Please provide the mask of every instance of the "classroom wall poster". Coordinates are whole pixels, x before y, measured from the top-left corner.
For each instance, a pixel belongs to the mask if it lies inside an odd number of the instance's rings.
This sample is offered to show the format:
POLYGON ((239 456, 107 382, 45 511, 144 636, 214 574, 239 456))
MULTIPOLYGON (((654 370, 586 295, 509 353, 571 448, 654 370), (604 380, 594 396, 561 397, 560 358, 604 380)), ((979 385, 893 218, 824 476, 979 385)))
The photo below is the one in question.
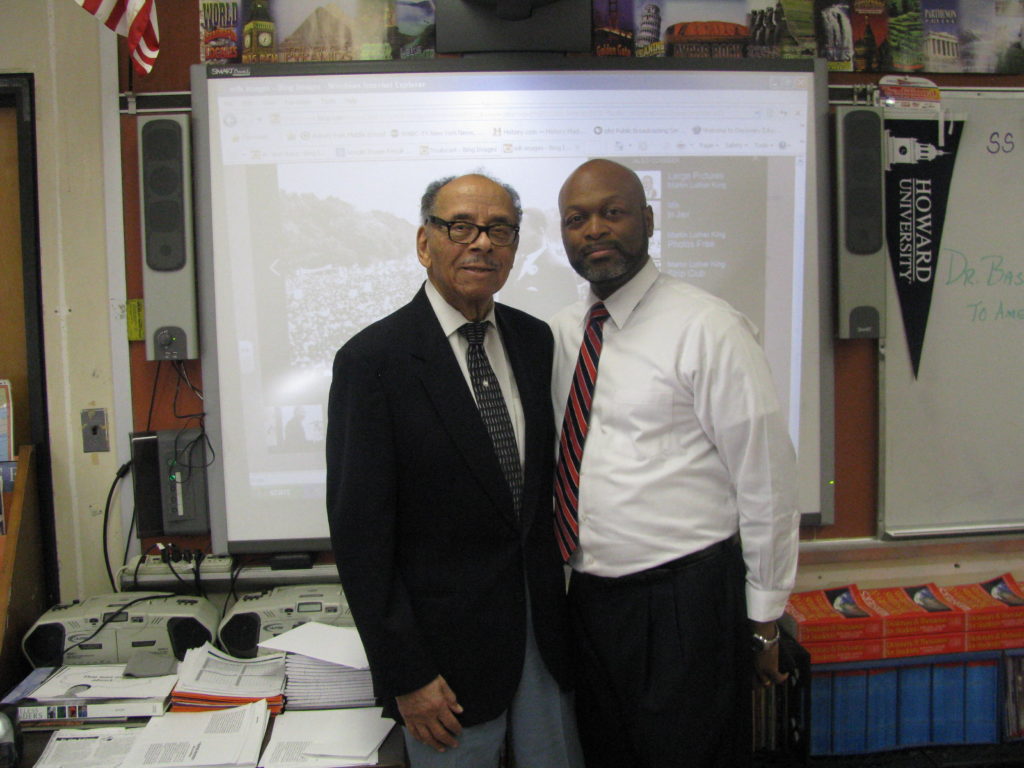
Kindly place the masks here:
POLYGON ((851 22, 851 6, 849 0, 819 0, 815 5, 814 13, 815 25, 815 36, 818 42, 818 55, 826 60, 829 71, 851 71, 853 67, 854 49, 854 41, 851 22))
POLYGON ((891 53, 888 41, 888 17, 884 2, 878 1, 854 0, 851 9, 851 30, 854 42, 853 70, 865 72, 883 72, 891 70, 891 53))
MULTIPOLYGON (((592 52, 599 55, 647 57, 667 55, 688 58, 825 58, 831 71, 901 72, 966 72, 1011 74, 1024 72, 1024 0, 709 0, 592 0, 592 52)), ((199 35, 200 61, 220 64, 258 60, 289 61, 328 61, 391 58, 429 58, 435 55, 434 0, 265 0, 275 38, 271 58, 246 56, 243 30, 252 13, 253 0, 199 0, 199 35)))
POLYGON ((948 198, 963 122, 931 114, 921 117, 885 118, 885 195, 886 239, 897 290, 914 377, 918 375, 931 301, 948 198))
POLYGON ((257 61, 290 62, 368 60, 433 57, 435 48, 433 0, 268 0, 256 11, 252 0, 199 0, 199 40, 201 61, 216 64, 257 61), (244 31, 255 15, 265 16, 264 26, 270 33, 270 49, 257 54, 247 49, 244 31))

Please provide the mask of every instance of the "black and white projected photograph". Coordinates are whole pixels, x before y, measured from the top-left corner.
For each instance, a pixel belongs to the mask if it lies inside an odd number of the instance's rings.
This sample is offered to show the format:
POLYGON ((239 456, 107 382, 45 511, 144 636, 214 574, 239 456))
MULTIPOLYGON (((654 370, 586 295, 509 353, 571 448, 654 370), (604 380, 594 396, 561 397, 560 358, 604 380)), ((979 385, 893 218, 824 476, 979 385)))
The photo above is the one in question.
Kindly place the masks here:
POLYGON ((789 69, 686 69, 668 60, 597 67, 481 71, 472 62, 435 60, 414 71, 382 71, 384 67, 197 67, 194 71, 198 200, 209 209, 205 232, 200 231, 204 377, 213 393, 208 426, 220 461, 211 468, 211 507, 215 510, 222 475, 225 524, 217 544, 239 551, 298 541, 325 546, 323 438, 333 355, 358 330, 409 301, 426 278, 415 249, 421 195, 431 180, 479 171, 512 185, 521 195, 523 215, 515 265, 497 300, 548 320, 559 308, 586 295, 586 284, 569 267, 562 248, 557 199, 561 183, 583 160, 609 157, 637 171, 655 215, 649 253, 660 269, 720 295, 749 316, 760 330, 805 476, 802 511, 815 512, 819 502, 820 306, 816 175, 821 167, 822 78, 811 61, 776 63, 789 69))

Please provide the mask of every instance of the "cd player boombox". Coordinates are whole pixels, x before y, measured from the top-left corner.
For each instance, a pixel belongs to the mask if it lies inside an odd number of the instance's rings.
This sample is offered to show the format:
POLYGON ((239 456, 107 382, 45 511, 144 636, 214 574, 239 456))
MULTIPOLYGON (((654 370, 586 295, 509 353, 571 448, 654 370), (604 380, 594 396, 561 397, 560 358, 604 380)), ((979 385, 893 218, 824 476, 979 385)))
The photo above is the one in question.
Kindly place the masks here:
POLYGON ((318 585, 288 585, 242 595, 225 616, 220 625, 218 635, 221 647, 237 658, 251 658, 258 655, 260 642, 310 621, 342 626, 355 626, 340 584, 322 584, 318 585))
POLYGON ((78 664, 126 663, 135 652, 145 651, 182 660, 186 650, 213 641, 219 612, 211 602, 202 597, 172 596, 157 592, 124 592, 96 596, 80 601, 55 605, 43 614, 22 638, 22 651, 34 667, 78 664))

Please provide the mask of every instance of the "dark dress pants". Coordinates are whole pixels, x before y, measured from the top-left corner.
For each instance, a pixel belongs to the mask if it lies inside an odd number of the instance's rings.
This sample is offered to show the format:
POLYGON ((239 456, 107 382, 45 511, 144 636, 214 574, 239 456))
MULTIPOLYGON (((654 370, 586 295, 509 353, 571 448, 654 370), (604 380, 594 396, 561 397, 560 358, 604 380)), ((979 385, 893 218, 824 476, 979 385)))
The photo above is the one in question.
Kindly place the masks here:
POLYGON ((611 580, 574 572, 570 582, 569 601, 578 671, 576 708, 587 768, 705 768, 736 768, 751 764, 751 710, 752 654, 744 591, 745 570, 738 542, 734 538, 661 567, 611 580))

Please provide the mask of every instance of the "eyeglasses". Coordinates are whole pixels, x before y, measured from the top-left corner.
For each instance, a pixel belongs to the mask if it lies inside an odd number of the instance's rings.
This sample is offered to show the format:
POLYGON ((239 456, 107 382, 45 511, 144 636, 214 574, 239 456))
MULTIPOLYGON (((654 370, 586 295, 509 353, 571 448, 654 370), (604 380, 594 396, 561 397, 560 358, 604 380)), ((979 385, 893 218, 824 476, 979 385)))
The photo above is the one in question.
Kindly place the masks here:
POLYGON ((475 242, 481 233, 486 233, 494 246, 506 246, 512 244, 518 236, 519 227, 504 223, 498 223, 484 226, 461 220, 453 221, 447 221, 435 216, 428 216, 426 221, 446 230, 450 240, 459 244, 469 244, 475 242))

